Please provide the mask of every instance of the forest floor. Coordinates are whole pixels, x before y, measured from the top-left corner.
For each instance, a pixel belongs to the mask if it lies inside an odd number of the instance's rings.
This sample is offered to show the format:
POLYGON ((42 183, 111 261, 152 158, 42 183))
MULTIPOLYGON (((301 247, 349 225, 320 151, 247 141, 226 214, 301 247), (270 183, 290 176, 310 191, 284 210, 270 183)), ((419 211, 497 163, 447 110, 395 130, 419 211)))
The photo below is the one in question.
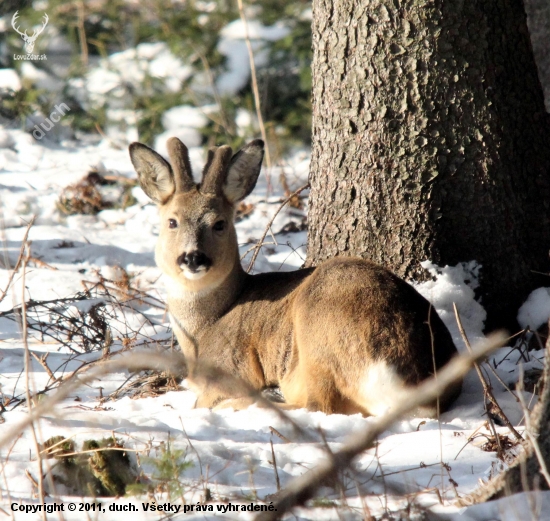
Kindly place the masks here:
MULTIPOLYGON (((134 520, 171 517, 163 512, 144 511, 147 503, 186 505, 173 519, 252 518, 255 512, 223 512, 227 505, 269 505, 277 491, 327 457, 327 447, 336 451, 350 435, 366 428, 373 419, 298 410, 286 414, 303 429, 299 431, 273 411, 253 406, 244 411, 195 409, 195 396, 183 382, 149 373, 114 372, 79 387, 35 424, 36 441, 30 428, 7 440, 7 433, 28 415, 26 393, 29 389, 34 406, 45 396, 53 396, 61 383, 83 374, 99 360, 114 360, 130 352, 164 352, 172 349, 173 340, 164 306, 165 290, 153 256, 158 226, 157 211, 139 188, 126 150, 114 147, 109 140, 54 143, 38 142, 23 131, 0 129, 0 199, 2 203, 2 256, 0 260, 0 387, 3 408, 0 417, 0 511, 17 520, 42 519, 41 514, 13 511, 12 504, 38 506, 39 463, 36 446, 57 435, 71 440, 70 449, 79 453, 90 441, 114 437, 128 456, 128 473, 140 476, 141 485, 122 498, 100 497, 101 512, 85 506, 87 519, 127 519, 127 512, 109 510, 135 507, 134 520), (21 326, 21 313, 27 316, 26 338, 21 326), (32 356, 25 371, 26 344, 32 356), (195 510, 198 503, 213 510, 195 510)), ((454 504, 500 471, 521 448, 506 427, 496 425, 503 452, 497 455, 497 442, 485 412, 483 388, 474 370, 465 379, 463 394, 439 420, 420 418, 400 421, 380 437, 375 448, 360 455, 352 468, 340 475, 337 486, 321 488, 314 501, 294 512, 297 519, 363 519, 371 515, 378 519, 427 519, 434 515, 456 519, 536 519, 549 496, 542 494, 516 499, 514 508, 504 501, 464 509, 454 504)), ((269 185, 265 170, 255 190, 240 207, 237 226, 242 262, 247 267, 257 244, 284 198, 307 182, 309 150, 296 148, 288 156, 283 167, 272 168, 269 185)), ((494 388, 494 394, 510 421, 523 433, 523 410, 514 390, 523 373, 525 401, 531 409, 536 402, 535 383, 542 370, 544 353, 534 336, 520 335, 492 354, 482 368, 494 388)), ((438 268, 425 262, 434 279, 414 286, 433 304, 451 332, 460 351, 465 349, 452 308, 455 302, 471 344, 483 341, 484 309, 473 297, 479 268, 474 264, 438 268)), ((272 222, 253 268, 254 272, 298 269, 305 259, 307 200, 306 190, 283 208, 272 222)), ((57 458, 42 460, 46 501, 93 505, 94 498, 57 458)), ((548 319, 550 298, 546 289, 540 289, 519 312, 522 323, 534 329, 548 319)), ((48 514, 48 519, 83 519, 82 511, 48 514)), ((195 172, 201 172, 202 148, 190 150, 195 172)))

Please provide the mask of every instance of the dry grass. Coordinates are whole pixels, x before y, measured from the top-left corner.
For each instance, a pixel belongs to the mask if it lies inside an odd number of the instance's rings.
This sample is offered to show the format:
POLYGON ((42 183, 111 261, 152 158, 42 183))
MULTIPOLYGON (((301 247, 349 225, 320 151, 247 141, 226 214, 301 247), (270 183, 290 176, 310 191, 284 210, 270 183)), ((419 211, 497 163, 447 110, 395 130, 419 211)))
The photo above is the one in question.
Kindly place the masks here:
POLYGON ((87 215, 95 215, 104 209, 125 208, 136 203, 135 199, 131 193, 131 189, 137 185, 137 181, 124 178, 118 176, 105 174, 97 169, 93 169, 77 183, 66 187, 58 199, 57 208, 64 215, 82 214, 87 215))

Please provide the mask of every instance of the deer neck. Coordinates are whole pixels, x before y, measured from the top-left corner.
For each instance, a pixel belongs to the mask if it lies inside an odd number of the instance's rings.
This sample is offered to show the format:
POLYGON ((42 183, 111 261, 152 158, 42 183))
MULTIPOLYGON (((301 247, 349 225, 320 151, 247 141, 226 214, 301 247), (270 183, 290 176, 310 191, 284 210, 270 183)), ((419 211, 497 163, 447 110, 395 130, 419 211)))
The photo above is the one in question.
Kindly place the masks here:
POLYGON ((168 288, 168 301, 169 309, 172 319, 181 329, 185 329, 190 335, 195 335, 206 326, 214 322, 226 312, 240 295, 248 276, 243 269, 238 256, 232 270, 218 285, 199 291, 189 291, 178 284, 176 285, 171 284, 168 288))

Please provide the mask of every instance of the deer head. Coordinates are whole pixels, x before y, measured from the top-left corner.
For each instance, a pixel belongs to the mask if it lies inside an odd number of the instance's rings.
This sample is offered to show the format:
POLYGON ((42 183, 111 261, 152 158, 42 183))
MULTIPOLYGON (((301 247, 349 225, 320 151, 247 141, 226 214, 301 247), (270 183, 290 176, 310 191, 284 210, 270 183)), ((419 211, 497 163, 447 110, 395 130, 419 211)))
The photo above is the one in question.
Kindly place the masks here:
POLYGON ((42 26, 40 29, 35 30, 31 36, 27 35, 27 31, 21 32, 15 24, 19 16, 17 10, 12 18, 12 26, 17 33, 21 36, 25 43, 25 51, 29 54, 33 52, 36 39, 43 31, 47 24, 49 20, 48 16, 45 12, 44 14, 42 26))
POLYGON ((235 228, 233 222, 236 204, 250 193, 256 184, 264 154, 262 140, 254 140, 234 155, 230 146, 223 146, 210 150, 201 183, 197 184, 193 181, 187 148, 178 138, 172 138, 166 143, 171 165, 150 148, 140 143, 130 144, 130 156, 138 175, 142 189, 159 207, 161 222, 160 234, 155 253, 156 262, 162 271, 190 291, 199 291, 219 285, 234 269, 241 269, 235 228))

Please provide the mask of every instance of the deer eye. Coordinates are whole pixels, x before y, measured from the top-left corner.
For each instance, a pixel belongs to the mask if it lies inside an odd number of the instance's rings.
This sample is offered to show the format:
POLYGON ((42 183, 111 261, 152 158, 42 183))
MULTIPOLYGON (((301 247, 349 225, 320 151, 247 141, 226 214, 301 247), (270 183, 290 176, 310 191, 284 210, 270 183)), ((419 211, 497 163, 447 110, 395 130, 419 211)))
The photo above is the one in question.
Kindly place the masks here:
POLYGON ((169 228, 174 229, 172 228, 177 228, 177 221, 174 219, 170 219, 169 218, 168 223, 169 228))
POLYGON ((215 223, 213 227, 213 230, 220 232, 224 230, 225 228, 225 221, 221 220, 215 223))

